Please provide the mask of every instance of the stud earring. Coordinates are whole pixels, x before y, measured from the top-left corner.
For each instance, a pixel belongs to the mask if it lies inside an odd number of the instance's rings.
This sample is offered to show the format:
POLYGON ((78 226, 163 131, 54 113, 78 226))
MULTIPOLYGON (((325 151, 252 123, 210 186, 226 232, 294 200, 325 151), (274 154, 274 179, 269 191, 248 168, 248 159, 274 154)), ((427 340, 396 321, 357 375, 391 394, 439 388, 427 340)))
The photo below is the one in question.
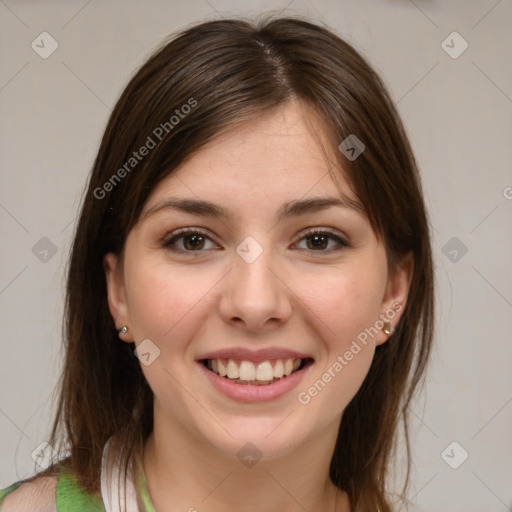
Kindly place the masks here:
POLYGON ((116 330, 117 334, 124 334, 128 331, 128 327, 126 326, 122 326, 124 327, 118 328, 116 330))
POLYGON ((383 331, 386 335, 390 335, 394 332, 393 331, 391 327, 391 323, 389 321, 385 321, 387 322, 384 322, 383 331))

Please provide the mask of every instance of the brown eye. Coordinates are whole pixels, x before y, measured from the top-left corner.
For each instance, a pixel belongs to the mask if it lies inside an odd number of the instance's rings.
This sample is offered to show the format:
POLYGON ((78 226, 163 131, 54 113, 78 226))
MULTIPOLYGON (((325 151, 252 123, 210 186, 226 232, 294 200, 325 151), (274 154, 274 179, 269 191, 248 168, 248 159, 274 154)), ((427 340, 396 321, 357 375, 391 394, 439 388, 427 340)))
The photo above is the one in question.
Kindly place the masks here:
POLYGON ((313 249, 326 249, 328 245, 329 239, 327 236, 319 234, 315 234, 307 237, 308 242, 308 248, 313 249))
POLYGON ((187 250, 191 250, 202 249, 204 246, 205 239, 202 235, 194 234, 191 235, 187 234, 183 236, 183 244, 187 250))
POLYGON ((186 229, 174 234, 172 237, 163 241, 162 246, 170 250, 178 252, 201 252, 206 249, 216 248, 218 246, 215 245, 207 234, 201 231, 193 229, 186 229), (211 246, 207 247, 209 242, 211 246))
POLYGON ((329 252, 336 249, 336 244, 338 248, 348 247, 349 244, 340 237, 334 233, 329 231, 322 231, 317 230, 306 233, 299 242, 306 241, 306 250, 317 252, 329 252), (333 247, 331 242, 334 242, 334 249, 333 247))

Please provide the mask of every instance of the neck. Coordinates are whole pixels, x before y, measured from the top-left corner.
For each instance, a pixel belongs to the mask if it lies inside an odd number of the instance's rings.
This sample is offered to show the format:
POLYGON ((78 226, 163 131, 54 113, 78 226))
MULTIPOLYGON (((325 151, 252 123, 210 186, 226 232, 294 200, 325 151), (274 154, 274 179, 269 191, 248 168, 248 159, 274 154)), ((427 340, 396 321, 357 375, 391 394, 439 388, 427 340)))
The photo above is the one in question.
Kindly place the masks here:
POLYGON ((273 512, 277 509, 284 512, 323 511, 350 512, 348 496, 332 484, 329 477, 329 467, 339 423, 333 425, 316 440, 308 442, 284 456, 268 460, 264 458, 252 464, 244 464, 236 456, 230 456, 196 437, 189 431, 159 414, 155 414, 154 430, 147 441, 144 450, 144 469, 152 501, 157 511, 178 510, 209 512, 219 512, 227 509, 242 510, 249 512, 273 512))

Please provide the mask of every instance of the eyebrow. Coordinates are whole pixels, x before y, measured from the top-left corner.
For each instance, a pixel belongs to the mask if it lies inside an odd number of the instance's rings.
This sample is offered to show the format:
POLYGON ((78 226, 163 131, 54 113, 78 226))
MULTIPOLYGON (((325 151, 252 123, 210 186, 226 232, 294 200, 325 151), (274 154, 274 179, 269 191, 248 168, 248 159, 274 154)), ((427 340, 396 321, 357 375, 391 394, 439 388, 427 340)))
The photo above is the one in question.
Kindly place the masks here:
MULTIPOLYGON (((235 216, 229 210, 219 205, 209 201, 190 198, 170 198, 158 203, 143 214, 142 221, 150 217, 163 210, 172 209, 199 216, 216 218, 222 220, 226 220, 235 216)), ((284 203, 277 215, 278 222, 291 217, 314 213, 333 207, 338 207, 350 209, 360 214, 364 212, 364 210, 359 202, 348 198, 324 197, 318 197, 284 203)))

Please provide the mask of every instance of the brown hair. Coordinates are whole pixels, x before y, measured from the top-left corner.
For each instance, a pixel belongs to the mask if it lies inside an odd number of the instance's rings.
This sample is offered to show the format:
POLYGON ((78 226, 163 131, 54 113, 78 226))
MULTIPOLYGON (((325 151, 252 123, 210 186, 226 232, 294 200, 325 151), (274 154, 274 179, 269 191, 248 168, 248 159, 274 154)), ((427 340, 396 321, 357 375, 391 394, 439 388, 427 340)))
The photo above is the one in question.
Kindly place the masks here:
MULTIPOLYGON (((432 342, 433 318, 433 275, 429 230, 417 167, 402 123, 383 82, 367 62, 353 47, 325 28, 297 18, 267 18, 256 24, 240 20, 212 21, 193 26, 161 46, 131 79, 118 101, 109 120, 92 171, 75 234, 68 274, 65 320, 65 363, 60 385, 58 407, 50 443, 70 452, 62 463, 78 476, 80 483, 89 491, 98 492, 102 450, 110 435, 122 434, 125 451, 139 455, 143 443, 152 430, 153 396, 130 344, 119 342, 109 310, 102 261, 107 252, 121 253, 126 238, 154 187, 188 157, 228 128, 296 99, 313 108, 327 128, 327 136, 338 159, 337 169, 343 168, 378 238, 385 244, 390 270, 407 252, 414 255, 414 270, 407 306, 392 338, 378 347, 365 382, 345 410, 330 467, 332 483, 349 493, 353 511, 391 511, 386 489, 400 421, 404 424, 408 461, 410 452, 406 409, 424 376, 432 342), (365 144, 365 152, 351 162, 336 147, 351 133, 365 144), (143 158, 132 162, 133 152, 150 143, 148 137, 157 145, 143 158)), ((404 488, 405 494, 409 478, 409 465, 404 488)))

